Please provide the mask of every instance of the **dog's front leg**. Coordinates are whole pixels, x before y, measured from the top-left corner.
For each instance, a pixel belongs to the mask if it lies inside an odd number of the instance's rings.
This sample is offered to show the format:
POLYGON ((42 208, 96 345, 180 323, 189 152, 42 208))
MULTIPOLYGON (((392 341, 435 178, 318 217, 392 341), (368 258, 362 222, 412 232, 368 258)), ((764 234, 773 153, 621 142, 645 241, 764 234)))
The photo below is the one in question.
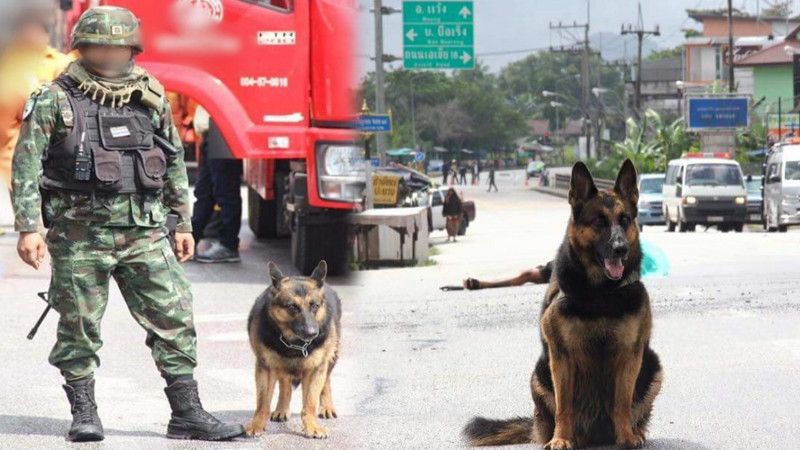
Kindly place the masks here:
POLYGON ((574 432, 574 422, 575 418, 574 405, 575 369, 574 365, 566 355, 557 351, 550 350, 550 368, 554 387, 556 404, 555 427, 553 438, 544 447, 549 450, 564 450, 573 448, 572 440, 574 432))
POLYGON ((622 448, 640 448, 644 443, 644 436, 634 433, 632 419, 632 405, 635 385, 641 366, 644 348, 631 349, 633 354, 626 352, 617 358, 614 375, 615 385, 613 412, 613 419, 617 445, 622 448))
POLYGON ((251 423, 246 428, 247 436, 257 436, 263 434, 270 412, 271 403, 277 378, 275 371, 269 369, 258 361, 256 361, 255 379, 256 383, 257 401, 257 407, 251 423))
POLYGON ((327 438, 327 430, 318 425, 316 417, 320 396, 324 386, 328 370, 328 363, 324 363, 312 371, 304 375, 302 379, 303 399, 302 420, 304 427, 304 431, 307 437, 316 438, 327 438))
POLYGON ((278 378, 279 393, 278 402, 275 411, 271 414, 270 419, 271 421, 280 422, 284 422, 288 420, 290 413, 290 408, 292 389, 291 381, 290 377, 284 374, 278 378))

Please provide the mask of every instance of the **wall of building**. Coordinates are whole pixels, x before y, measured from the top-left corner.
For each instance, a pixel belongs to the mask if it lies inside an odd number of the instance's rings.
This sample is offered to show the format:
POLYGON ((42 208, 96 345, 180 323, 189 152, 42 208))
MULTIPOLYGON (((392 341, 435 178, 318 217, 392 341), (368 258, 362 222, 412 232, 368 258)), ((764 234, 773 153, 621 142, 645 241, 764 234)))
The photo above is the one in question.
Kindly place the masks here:
MULTIPOLYGON (((767 36, 773 32, 773 28, 771 23, 766 21, 760 22, 753 20, 738 20, 734 19, 733 28, 733 32, 734 36, 767 36)), ((728 35, 727 17, 721 18, 707 18, 703 20, 703 36, 708 37, 723 37, 728 35)))
POLYGON ((782 98, 782 111, 788 111, 793 107, 791 98, 792 99, 794 95, 793 78, 793 71, 791 65, 785 65, 759 66, 753 68, 754 90, 753 100, 757 101, 765 96, 765 100, 756 112, 763 114, 769 105, 770 112, 777 112, 777 104, 778 98, 782 98))

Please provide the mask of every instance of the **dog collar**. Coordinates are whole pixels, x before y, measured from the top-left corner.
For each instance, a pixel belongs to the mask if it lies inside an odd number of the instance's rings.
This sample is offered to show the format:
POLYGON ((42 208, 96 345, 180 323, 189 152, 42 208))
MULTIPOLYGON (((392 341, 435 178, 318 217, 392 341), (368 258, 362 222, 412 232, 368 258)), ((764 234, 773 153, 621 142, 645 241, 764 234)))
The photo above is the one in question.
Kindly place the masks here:
POLYGON ((639 271, 633 271, 616 287, 621 288, 627 286, 636 282, 639 281, 641 277, 639 271))
POLYGON ((304 358, 308 357, 309 353, 307 349, 310 344, 316 339, 316 336, 308 341, 302 341, 305 343, 302 345, 292 344, 285 341, 282 335, 280 335, 279 338, 282 343, 289 349, 299 350, 304 358))

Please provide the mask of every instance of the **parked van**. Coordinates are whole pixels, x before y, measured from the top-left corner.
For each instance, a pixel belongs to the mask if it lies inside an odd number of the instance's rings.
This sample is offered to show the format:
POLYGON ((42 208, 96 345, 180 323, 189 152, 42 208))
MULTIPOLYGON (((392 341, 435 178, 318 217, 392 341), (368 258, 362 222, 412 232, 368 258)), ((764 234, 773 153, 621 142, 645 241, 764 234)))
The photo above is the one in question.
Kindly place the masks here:
POLYGON ((763 223, 766 230, 786 232, 787 226, 800 224, 800 142, 778 144, 767 154, 764 166, 763 217, 763 223))
POLYGON ((675 231, 676 227, 682 232, 694 231, 696 225, 716 226, 720 231, 728 231, 732 229, 740 233, 743 229, 747 212, 746 190, 740 166, 728 153, 698 153, 685 155, 681 158, 669 162, 663 188, 663 211, 668 231, 675 231))

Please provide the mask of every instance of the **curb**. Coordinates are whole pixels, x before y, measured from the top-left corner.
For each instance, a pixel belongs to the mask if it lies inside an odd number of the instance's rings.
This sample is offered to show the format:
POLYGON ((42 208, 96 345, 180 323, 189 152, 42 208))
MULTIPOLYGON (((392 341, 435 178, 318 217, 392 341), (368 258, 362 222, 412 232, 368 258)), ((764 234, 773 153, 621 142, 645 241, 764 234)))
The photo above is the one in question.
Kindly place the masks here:
POLYGON ((548 187, 539 187, 537 186, 532 188, 535 191, 541 193, 558 197, 563 198, 568 198, 568 191, 561 189, 554 188, 548 187))

